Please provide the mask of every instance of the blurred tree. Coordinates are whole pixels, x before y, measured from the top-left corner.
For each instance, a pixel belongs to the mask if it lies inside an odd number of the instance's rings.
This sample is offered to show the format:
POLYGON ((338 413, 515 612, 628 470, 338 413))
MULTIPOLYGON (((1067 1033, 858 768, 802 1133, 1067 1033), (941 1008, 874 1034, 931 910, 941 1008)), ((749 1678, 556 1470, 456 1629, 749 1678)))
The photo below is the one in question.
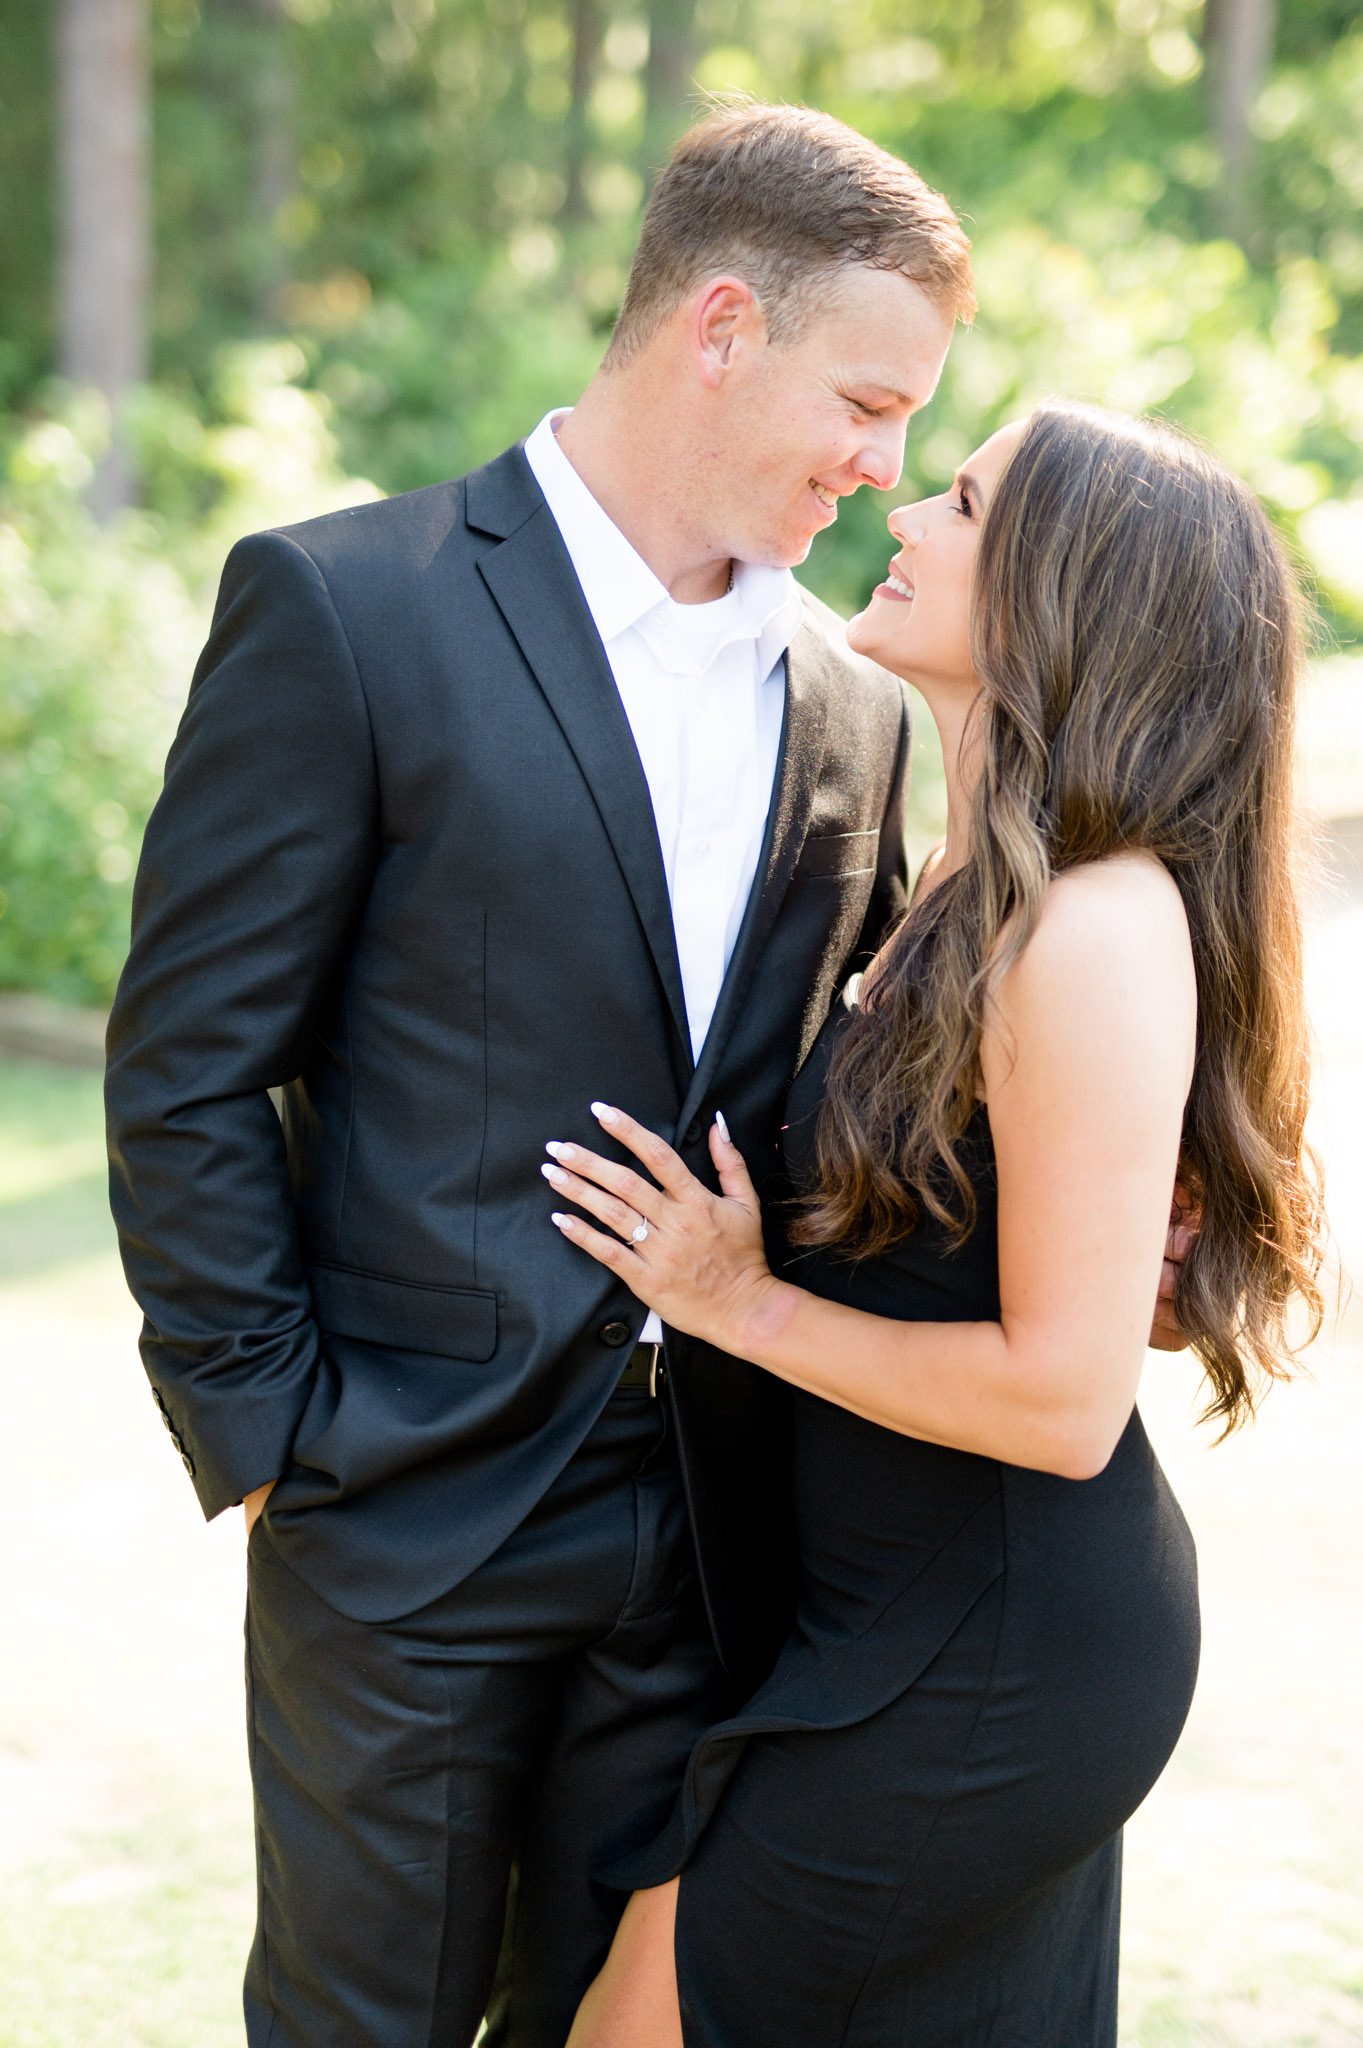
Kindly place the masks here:
POLYGON ((685 122, 694 88, 694 73, 699 53, 696 29, 696 0, 650 0, 648 20, 648 55, 645 76, 645 122, 640 166, 648 183, 662 163, 685 122))
POLYGON ((605 27, 599 0, 573 0, 569 10, 571 41, 570 95, 564 133, 563 200, 560 214, 565 223, 576 225, 588 218, 590 213, 584 180, 592 139, 590 104, 605 27))
POLYGON ((0 210, 0 412, 30 389, 51 365, 54 330, 52 279, 54 263, 52 201, 54 43, 46 0, 0 0, 0 187, 11 199, 0 210))
POLYGON ((1220 153, 1222 218, 1227 232, 1243 243, 1251 230, 1250 179, 1253 144, 1252 113, 1272 60, 1276 21, 1276 0, 1205 0, 1202 35, 1214 135, 1220 153))
POLYGON ((110 411, 110 437, 89 489, 92 508, 105 519, 131 501, 134 474, 120 415, 128 392, 148 374, 147 308, 151 263, 148 99, 150 87, 146 0, 61 0, 57 18, 59 99, 60 231, 59 273, 60 371, 70 382, 102 392, 110 411))
POLYGON ((255 84, 255 167, 254 196, 261 232, 262 255, 256 282, 257 319, 262 332, 274 331, 281 313, 281 292, 289 271, 287 247, 281 229, 297 188, 297 144, 295 126, 295 85, 287 42, 287 10, 284 0, 235 0, 253 10, 262 30, 256 40, 260 55, 255 84))

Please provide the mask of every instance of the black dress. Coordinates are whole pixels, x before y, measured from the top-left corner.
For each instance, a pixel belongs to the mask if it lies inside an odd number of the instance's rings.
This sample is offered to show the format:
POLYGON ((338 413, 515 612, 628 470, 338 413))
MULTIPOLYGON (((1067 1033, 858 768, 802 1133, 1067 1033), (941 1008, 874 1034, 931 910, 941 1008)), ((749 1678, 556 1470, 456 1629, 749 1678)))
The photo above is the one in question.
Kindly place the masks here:
MULTIPOLYGON (((1106 2048, 1115 2043, 1121 1828, 1161 1773, 1184 1723, 1195 1683, 1199 1637, 1195 1556, 1188 1529, 1135 1413, 1102 1475, 1079 1483, 916 1441, 796 1393, 794 1493, 803 1579, 797 1620, 773 1675, 740 1715, 712 1730, 695 1751, 671 1830, 633 1877, 653 1883, 683 1867, 675 1940, 685 2036, 691 2048, 1106 2048)), ((980 1110, 962 1151, 979 1204, 979 1223, 959 1251, 930 1220, 888 1254, 854 1264, 822 1252, 791 1257, 787 1276, 815 1293, 897 1320, 997 1319, 997 1204, 988 1116, 980 1110)), ((797 1081, 789 1104, 788 1163, 797 1186, 811 1171, 813 1131, 839 1016, 834 1016, 797 1081)))

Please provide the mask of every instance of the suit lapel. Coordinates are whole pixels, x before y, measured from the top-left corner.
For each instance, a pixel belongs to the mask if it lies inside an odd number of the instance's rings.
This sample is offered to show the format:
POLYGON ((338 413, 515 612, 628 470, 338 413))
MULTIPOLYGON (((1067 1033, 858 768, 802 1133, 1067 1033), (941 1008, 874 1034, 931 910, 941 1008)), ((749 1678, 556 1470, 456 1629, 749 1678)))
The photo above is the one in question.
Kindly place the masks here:
POLYGON ((777 917, 805 838, 823 761, 830 688, 829 651, 806 619, 794 635, 787 654, 786 706, 774 793, 757 873, 709 1031, 679 1119, 679 1129, 684 1129, 710 1086, 730 1032, 746 998, 763 951, 777 917))
POLYGON ((479 562, 481 574, 550 705, 590 789, 639 916, 679 1036, 687 1074, 691 1066, 689 1030, 668 892, 649 790, 629 725, 598 635, 555 521, 526 471, 534 496, 529 516, 479 562))

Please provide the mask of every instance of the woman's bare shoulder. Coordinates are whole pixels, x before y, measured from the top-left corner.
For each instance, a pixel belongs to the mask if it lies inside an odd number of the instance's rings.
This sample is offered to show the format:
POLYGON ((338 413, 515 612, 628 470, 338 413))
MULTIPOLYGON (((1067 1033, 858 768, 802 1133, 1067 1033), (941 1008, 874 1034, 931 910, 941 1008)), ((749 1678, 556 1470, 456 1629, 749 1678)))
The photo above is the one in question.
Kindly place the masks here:
POLYGON ((1023 956, 1057 965, 1067 960, 1092 965, 1106 955, 1172 948, 1181 956, 1189 953, 1187 914, 1176 882, 1158 858, 1135 850, 1068 869, 1052 878, 1034 933, 1023 956))
POLYGON ((1134 1058, 1140 1045, 1160 1044, 1181 1063, 1191 1058, 1196 1025, 1196 986, 1186 912, 1176 883, 1159 861, 1135 852, 1067 870, 1052 880, 1033 935, 996 990, 995 1019, 1012 1045, 1040 1036, 1058 1053, 1067 1047, 1072 1055, 1099 1037, 1112 1046, 1127 1044, 1134 1058))

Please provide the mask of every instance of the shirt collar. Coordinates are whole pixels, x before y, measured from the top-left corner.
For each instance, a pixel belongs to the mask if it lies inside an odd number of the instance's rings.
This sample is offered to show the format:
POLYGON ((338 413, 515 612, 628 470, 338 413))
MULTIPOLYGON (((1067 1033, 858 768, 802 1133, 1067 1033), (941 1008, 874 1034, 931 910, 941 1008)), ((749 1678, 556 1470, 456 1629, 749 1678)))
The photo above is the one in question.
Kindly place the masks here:
POLYGON ((613 639, 668 596, 666 589, 599 504, 561 450, 553 427, 571 409, 559 407, 545 416, 524 444, 524 452, 560 532, 602 641, 613 639))
POLYGON ((668 669, 700 673, 732 640, 753 640, 763 675, 769 673, 790 643, 803 615, 799 589, 790 571, 745 563, 736 564, 732 591, 715 603, 697 606, 679 605, 593 496, 560 447, 554 429, 570 409, 558 408, 546 415, 524 443, 524 453, 557 524, 603 643, 638 625, 656 658, 668 669))

